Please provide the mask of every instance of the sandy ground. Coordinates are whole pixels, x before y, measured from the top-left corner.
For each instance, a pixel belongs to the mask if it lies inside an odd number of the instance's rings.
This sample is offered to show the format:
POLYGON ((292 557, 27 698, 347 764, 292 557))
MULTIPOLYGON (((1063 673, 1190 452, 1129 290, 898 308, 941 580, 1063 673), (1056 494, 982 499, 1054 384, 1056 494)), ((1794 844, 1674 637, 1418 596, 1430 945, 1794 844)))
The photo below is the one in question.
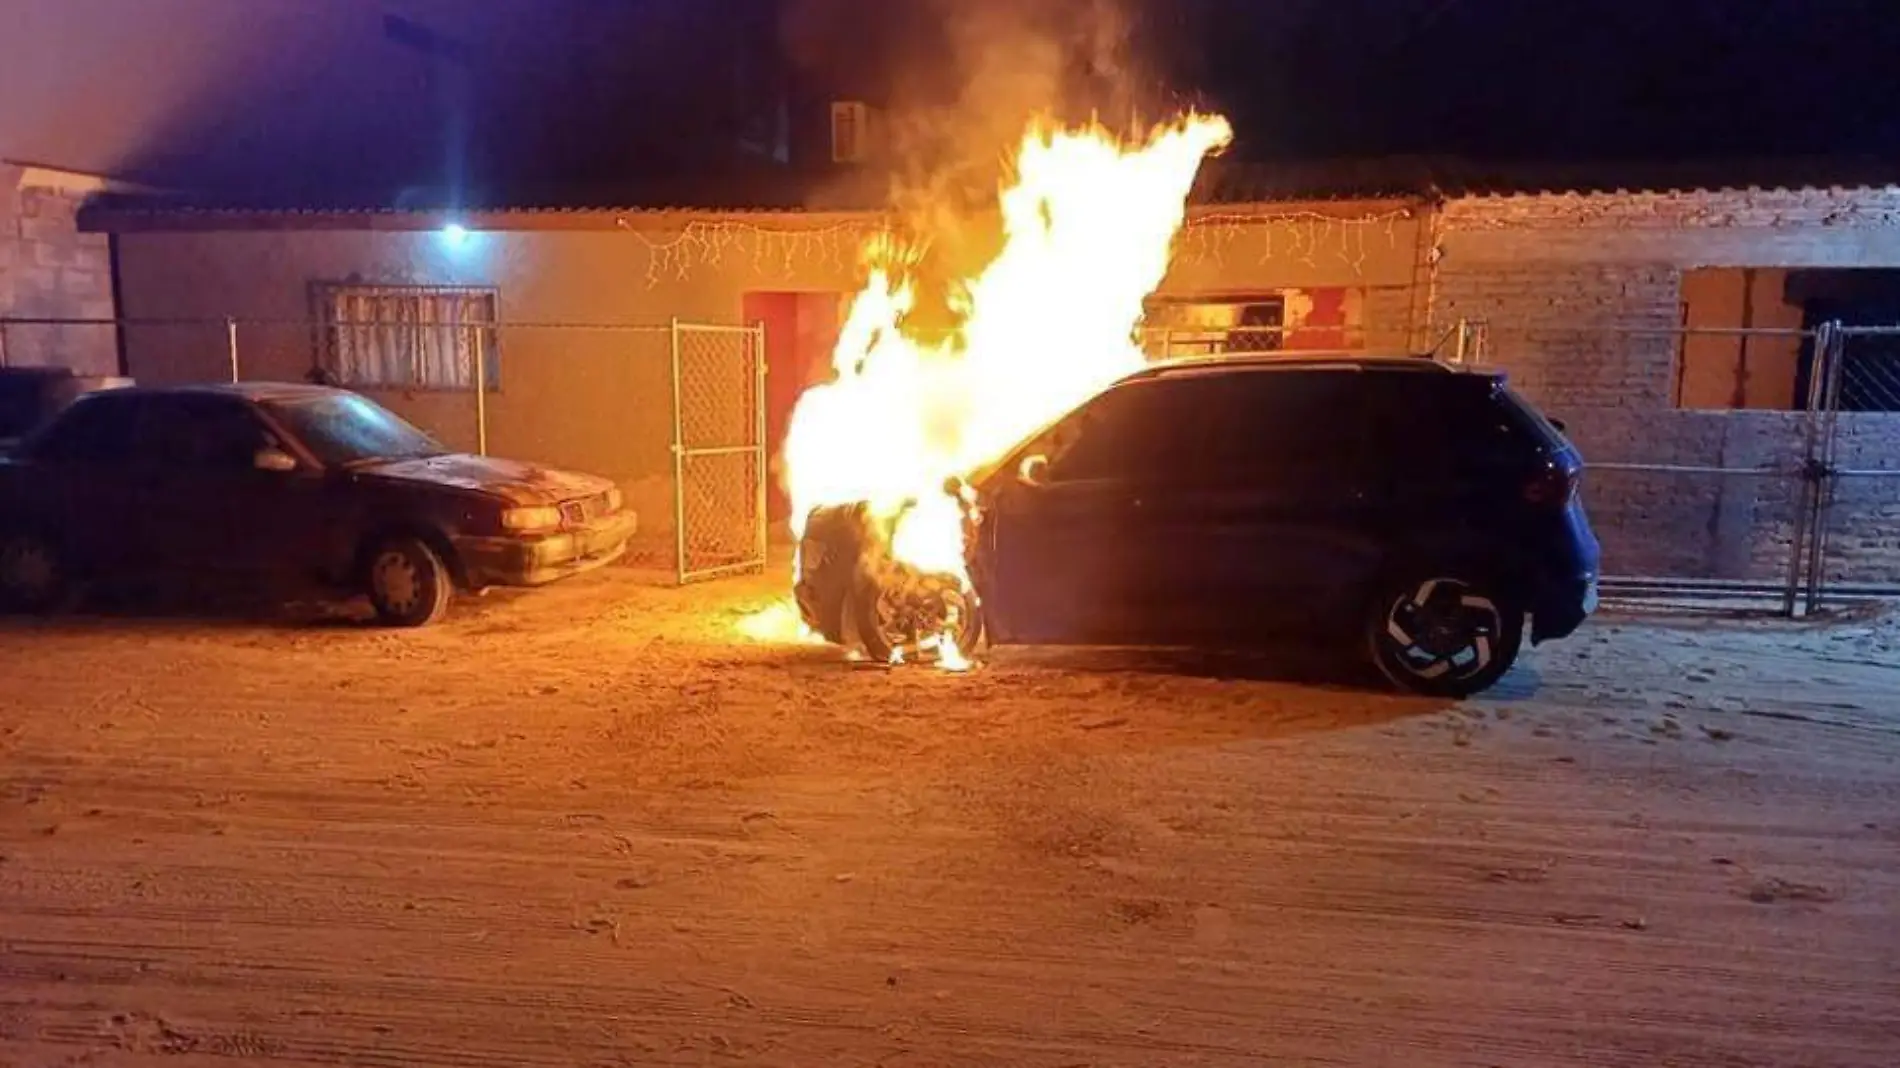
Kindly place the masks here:
POLYGON ((1896 1065, 1900 1040, 1900 626, 1873 618, 1818 625, 1608 617, 1567 645, 1541 650, 1493 697, 1458 708, 1278 680, 1255 665, 1098 653, 1003 655, 970 676, 846 668, 828 650, 734 641, 731 628, 772 589, 761 579, 666 591, 608 572, 539 593, 468 603, 447 626, 419 634, 277 622, 102 618, 0 624, 0 1065, 594 1066, 753 1064, 1605 1066, 1896 1065))

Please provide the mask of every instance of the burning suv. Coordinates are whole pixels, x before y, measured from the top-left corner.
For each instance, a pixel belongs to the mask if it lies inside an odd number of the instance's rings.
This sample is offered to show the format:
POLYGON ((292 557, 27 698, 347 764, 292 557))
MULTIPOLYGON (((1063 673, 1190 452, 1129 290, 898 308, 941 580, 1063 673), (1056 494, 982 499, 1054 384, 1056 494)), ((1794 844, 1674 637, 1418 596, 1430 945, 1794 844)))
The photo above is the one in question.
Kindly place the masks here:
POLYGON ((981 636, 994 643, 1244 647, 1287 636, 1357 640, 1382 674, 1401 689, 1460 698, 1487 689, 1509 671, 1526 636, 1534 643, 1568 637, 1595 608, 1599 549, 1579 499, 1582 458, 1555 425, 1511 391, 1500 374, 1458 369, 1414 357, 1311 359, 1268 357, 1162 363, 1129 375, 967 478, 946 487, 963 512, 965 563, 962 574, 902 564, 888 548, 900 518, 863 504, 820 508, 809 517, 801 545, 797 601, 806 624, 833 642, 858 646, 877 660, 969 651, 981 636))

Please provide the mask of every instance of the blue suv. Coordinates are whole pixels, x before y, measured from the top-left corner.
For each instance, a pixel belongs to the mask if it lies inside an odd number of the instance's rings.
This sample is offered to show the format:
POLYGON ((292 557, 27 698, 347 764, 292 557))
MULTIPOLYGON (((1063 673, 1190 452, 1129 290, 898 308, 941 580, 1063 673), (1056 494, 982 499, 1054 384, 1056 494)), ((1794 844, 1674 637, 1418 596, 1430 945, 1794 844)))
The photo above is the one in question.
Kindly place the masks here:
POLYGON ((850 568, 808 567, 799 595, 808 623, 836 641, 849 629, 875 655, 930 633, 947 612, 966 650, 980 628, 992 643, 1182 646, 1235 649, 1293 636, 1357 641, 1384 676, 1406 691, 1458 698, 1484 690, 1508 673, 1527 635, 1533 643, 1568 637, 1595 608, 1600 549, 1578 498, 1583 460, 1558 427, 1510 390, 1501 374, 1456 369, 1419 357, 1316 359, 1261 357, 1161 363, 1124 378, 967 480, 977 504, 967 536, 977 605, 961 605, 953 586, 879 563, 866 510, 813 515, 803 549, 806 560, 851 561, 850 568))

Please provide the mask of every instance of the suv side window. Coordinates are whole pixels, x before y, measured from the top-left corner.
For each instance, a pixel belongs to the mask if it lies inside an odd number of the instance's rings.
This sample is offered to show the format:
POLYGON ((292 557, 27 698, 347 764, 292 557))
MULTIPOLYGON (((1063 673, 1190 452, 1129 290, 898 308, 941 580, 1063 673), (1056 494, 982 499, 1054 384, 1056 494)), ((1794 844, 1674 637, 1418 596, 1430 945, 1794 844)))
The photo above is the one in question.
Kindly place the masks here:
POLYGON ((140 461, 157 467, 227 473, 253 470, 256 453, 269 444, 268 430, 247 404, 234 398, 211 396, 160 396, 150 398, 140 416, 137 439, 140 461))
POLYGON ((1153 381, 1121 385, 1096 398, 1058 427, 1052 436, 1050 476, 1053 481, 1147 481, 1165 475, 1191 459, 1195 444, 1191 416, 1185 411, 1175 381, 1153 381))
POLYGON ((1196 405, 1195 420, 1205 437, 1200 464, 1206 476, 1223 485, 1299 493, 1320 486, 1354 490, 1374 489, 1388 464, 1379 447, 1380 434, 1364 387, 1367 376, 1348 371, 1260 370, 1208 377, 1206 394, 1196 405))
POLYGON ((76 401, 51 423, 30 447, 32 458, 49 462, 105 466, 123 465, 129 462, 133 449, 133 437, 138 401, 133 395, 106 392, 76 401))
POLYGON ((1060 482, 1114 478, 1192 486, 1302 493, 1321 486, 1359 490, 1375 489, 1392 463, 1383 449, 1365 376, 1347 371, 1274 370, 1186 374, 1117 388, 1099 398, 1056 434, 1059 442, 1052 454, 1051 477, 1060 482), (1067 443, 1060 442, 1065 430, 1073 436, 1067 443))
POLYGON ((1462 480, 1487 477, 1498 472, 1521 467, 1536 447, 1513 421, 1507 408, 1481 383, 1439 375, 1422 382, 1402 382, 1399 375, 1382 376, 1372 395, 1398 451, 1402 449, 1402 464, 1413 477, 1462 480))

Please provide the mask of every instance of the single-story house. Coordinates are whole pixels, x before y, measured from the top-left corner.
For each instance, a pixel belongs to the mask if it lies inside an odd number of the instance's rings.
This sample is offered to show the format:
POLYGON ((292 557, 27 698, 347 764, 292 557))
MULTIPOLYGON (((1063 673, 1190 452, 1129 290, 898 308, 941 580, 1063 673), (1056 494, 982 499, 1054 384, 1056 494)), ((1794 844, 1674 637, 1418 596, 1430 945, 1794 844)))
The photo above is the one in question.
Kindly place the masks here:
MULTIPOLYGON (((695 502, 674 503, 671 322, 687 324, 683 345, 727 351, 731 373, 684 364, 683 405, 736 428, 719 445, 745 440, 744 420, 731 421, 749 386, 734 340, 697 327, 763 323, 765 440, 773 459, 799 391, 826 373, 848 297, 861 283, 859 249, 889 221, 879 211, 799 206, 536 207, 299 209, 192 205, 148 198, 110 198, 87 210, 85 229, 114 235, 127 374, 154 383, 230 378, 297 379, 320 370, 331 380, 368 392, 455 446, 476 448, 479 416, 488 450, 604 473, 620 482, 659 541, 670 538, 676 507, 692 513, 695 502), (471 346, 480 348, 486 388, 475 392, 471 346), (434 325, 424 329, 351 327, 363 321, 434 325)), ((1425 320, 1418 281, 1427 216, 1422 201, 1398 200, 1203 205, 1155 306, 1156 342, 1183 353, 1202 350, 1227 327, 1256 327, 1262 344, 1321 349, 1409 346, 1425 320)), ((789 507, 774 485, 768 494, 769 519, 782 522, 789 507)), ((728 485, 716 491, 727 504, 751 496, 728 485)))
MULTIPOLYGON (((1613 574, 1785 583, 1804 496, 1798 472, 1810 457, 1808 400, 1816 354, 1810 331, 1829 320, 1871 328, 1900 323, 1900 187, 1858 168, 1832 166, 1664 174, 1608 181, 1588 176, 1449 192, 1433 215, 1432 319, 1437 325, 1469 319, 1485 323, 1484 356, 1567 427, 1592 463, 1586 495, 1613 574)), ((1840 381, 1831 396, 1832 465, 1848 473, 1827 482, 1823 577, 1828 583, 1900 584, 1900 360, 1891 339, 1870 333, 1843 339, 1840 381)))
MULTIPOLYGON (((1519 388, 1565 424, 1595 465, 1586 494, 1615 574, 1776 582, 1786 578, 1806 456, 1813 327, 1826 320, 1900 323, 1900 189, 1865 175, 1759 175, 1729 167, 1713 175, 1492 175, 1442 166, 1320 173, 1215 165, 1202 177, 1172 271, 1151 308, 1150 322, 1176 352, 1203 351, 1210 336, 1288 349, 1454 351, 1504 368, 1519 388)), ((628 206, 540 207, 526 200, 448 211, 432 200, 319 209, 104 197, 82 214, 82 230, 113 235, 125 371, 148 382, 228 377, 234 347, 245 378, 297 378, 316 368, 378 395, 456 445, 476 445, 475 362, 485 367, 480 403, 490 449, 600 471, 618 479, 662 532, 696 505, 672 499, 671 323, 764 324, 766 445, 776 444, 798 391, 825 372, 844 299, 859 284, 857 251, 885 216, 837 197, 775 202, 700 192, 628 206), (358 331, 340 324, 361 320, 486 322, 476 362, 466 344, 433 344, 429 330, 358 331)), ((1900 378, 1890 348, 1872 336, 1849 338, 1836 462, 1866 475, 1835 484, 1826 569, 1833 580, 1900 583, 1900 480, 1876 473, 1900 467, 1900 378)))

